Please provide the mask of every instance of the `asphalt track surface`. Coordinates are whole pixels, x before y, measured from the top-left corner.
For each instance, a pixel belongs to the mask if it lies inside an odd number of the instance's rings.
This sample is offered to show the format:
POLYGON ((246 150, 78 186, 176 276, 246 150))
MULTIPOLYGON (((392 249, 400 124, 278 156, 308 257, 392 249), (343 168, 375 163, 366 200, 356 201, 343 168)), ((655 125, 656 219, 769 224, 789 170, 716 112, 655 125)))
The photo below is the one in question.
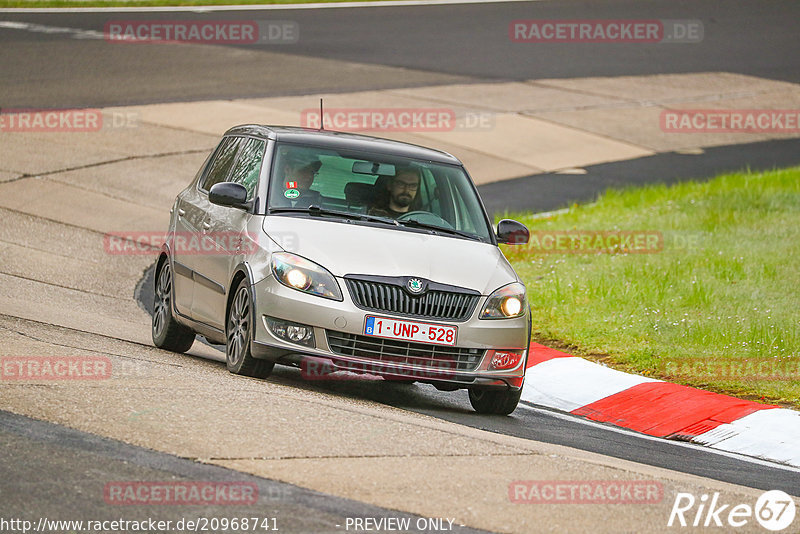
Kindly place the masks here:
POLYGON ((137 13, 0 13, 0 20, 27 22, 61 28, 101 31, 112 20, 289 20, 298 23, 300 35, 298 43, 240 46, 241 56, 218 55, 205 46, 166 47, 143 44, 110 46, 101 40, 73 38, 70 33, 48 33, 0 29, 0 84, 3 88, 1 107, 103 106, 360 90, 453 82, 469 82, 724 71, 792 82, 800 82, 800 45, 793 21, 800 20, 800 2, 786 0, 756 3, 706 0, 676 1, 613 0, 604 2, 563 0, 556 2, 521 2, 432 6, 214 12, 203 14, 181 12, 137 13), (659 19, 700 20, 704 29, 703 42, 688 44, 644 43, 513 43, 508 36, 509 22, 519 19, 659 19), (305 62, 298 58, 366 63, 375 69, 355 72, 305 62), (410 69, 407 73, 380 69, 386 66, 410 69), (293 56, 296 62, 278 58, 275 54, 293 56))
MULTIPOLYGON (((148 45, 111 47, 102 41, 74 39, 69 33, 47 33, 0 29, 0 107, 39 107, 100 106, 313 93, 436 84, 552 78, 725 71, 800 83, 800 57, 795 22, 800 19, 800 3, 791 0, 762 3, 660 0, 651 2, 540 2, 478 5, 212 13, 159 13, 157 19, 289 19, 300 24, 302 39, 294 46, 243 47, 239 61, 202 46, 154 47, 148 45), (507 32, 511 19, 698 19, 704 23, 705 39, 696 45, 530 45, 509 43, 507 32), (365 63, 370 67, 354 73, 314 61, 319 59, 365 63), (409 69, 403 77, 386 66, 409 69)), ((295 369, 277 369, 271 381, 371 400, 479 428, 550 443, 555 443, 761 489, 780 489, 800 496, 798 472, 710 452, 699 447, 654 440, 523 405, 508 418, 476 416, 470 409, 464 392, 442 393, 428 386, 353 382, 304 382, 295 369)), ((48 480, 40 502, 4 501, 4 511, 53 509, 54 515, 91 505, 78 498, 95 470, 139 480, 169 476, 226 480, 234 473, 0 412, 0 444, 15 455, 15 463, 0 463, 2 479, 26 485, 48 480), (65 472, 63 455, 81 459, 65 472), (61 502, 66 487, 79 489, 71 499, 61 502)), ((592 198, 606 187, 638 183, 632 176, 647 176, 639 180, 668 182, 742 168, 769 168, 800 163, 800 141, 790 140, 708 149, 701 155, 668 154, 590 167, 583 176, 543 175, 481 187, 489 211, 528 209, 545 210, 592 198), (523 206, 512 203, 521 186, 529 189, 537 199, 523 206)), ((252 477, 265 492, 296 498, 275 498, 275 511, 282 517, 300 518, 286 530, 307 531, 331 526, 331 518, 349 515, 381 517, 386 511, 342 499, 328 501, 309 491, 252 477)), ((0 13, 0 20, 100 31, 109 19, 157 18, 147 14, 34 14, 0 13)))
POLYGON ((592 202, 606 189, 641 186, 657 183, 672 184, 688 180, 704 180, 722 173, 750 170, 754 172, 771 170, 800 164, 800 139, 790 139, 706 148, 701 155, 670 152, 646 157, 594 165, 585 167, 586 174, 579 175, 548 173, 490 183, 478 187, 486 208, 492 214, 549 211, 567 207, 573 203, 592 202))
MULTIPOLYGON (((412 526, 416 524, 418 516, 326 495, 299 487, 181 458, 6 412, 0 410, 0 444, 4 454, 14 458, 14 462, 0 462, 0 477, 3 481, 2 513, 3 519, 18 518, 30 520, 36 525, 38 518, 80 518, 84 520, 111 521, 124 517, 126 521, 145 521, 150 518, 175 524, 182 519, 198 522, 203 518, 226 518, 259 517, 259 523, 277 531, 326 533, 346 531, 347 518, 409 518, 412 526), (165 506, 161 505, 109 506, 104 499, 105 480, 114 481, 137 480, 165 481, 191 483, 200 480, 204 482, 255 485, 259 501, 258 506, 221 504, 203 506, 183 505, 165 506)), ((453 533, 477 533, 482 531, 453 524, 453 533)))
MULTIPOLYGON (((588 421, 524 403, 509 417, 480 416, 470 406, 466 391, 442 392, 427 384, 405 384, 372 379, 358 380, 304 380, 299 369, 283 366, 277 366, 268 380, 295 387, 335 394, 344 397, 365 399, 480 429, 548 443, 572 447, 609 456, 764 490, 779 489, 793 495, 800 495, 800 469, 773 467, 767 462, 752 463, 749 459, 736 455, 724 455, 699 446, 643 436, 635 432, 588 421)), ((140 305, 151 314, 153 306, 152 297, 153 278, 151 268, 139 283, 135 296, 140 305)), ((220 350, 219 357, 224 360, 224 347, 209 345, 220 350)), ((220 372, 228 372, 222 362, 220 372)), ((206 342, 202 337, 198 337, 199 342, 206 342)))
MULTIPOLYGON (((273 96, 443 84, 536 79, 724 71, 792 82, 800 81, 800 42, 791 21, 800 19, 800 2, 782 1, 758 3, 671 0, 586 2, 564 0, 557 2, 521 2, 436 6, 215 11, 203 14, 188 12, 130 13, 0 13, 0 21, 20 21, 56 28, 102 32, 108 21, 163 20, 288 20, 298 24, 300 37, 295 44, 238 46, 239 56, 218 52, 231 46, 181 46, 109 44, 101 40, 76 38, 70 31, 28 31, 0 28, 0 108, 94 107, 165 102, 273 96), (563 43, 512 43, 508 36, 509 22, 518 19, 640 19, 697 20, 703 24, 703 41, 689 44, 563 43)), ((800 138, 711 148, 701 155, 671 153, 588 167, 586 175, 542 174, 483 186, 479 188, 489 213, 550 210, 593 199, 606 188, 651 183, 669 183, 747 169, 764 170, 800 164, 800 138)))

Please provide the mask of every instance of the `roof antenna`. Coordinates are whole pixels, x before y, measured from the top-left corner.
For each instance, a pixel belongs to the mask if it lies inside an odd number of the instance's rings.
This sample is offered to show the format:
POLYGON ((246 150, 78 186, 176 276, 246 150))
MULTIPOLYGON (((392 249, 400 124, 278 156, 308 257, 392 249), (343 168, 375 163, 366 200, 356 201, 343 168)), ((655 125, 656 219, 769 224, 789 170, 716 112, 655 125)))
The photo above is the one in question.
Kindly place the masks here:
POLYGON ((323 104, 323 98, 320 98, 320 130, 324 130, 324 123, 323 104))

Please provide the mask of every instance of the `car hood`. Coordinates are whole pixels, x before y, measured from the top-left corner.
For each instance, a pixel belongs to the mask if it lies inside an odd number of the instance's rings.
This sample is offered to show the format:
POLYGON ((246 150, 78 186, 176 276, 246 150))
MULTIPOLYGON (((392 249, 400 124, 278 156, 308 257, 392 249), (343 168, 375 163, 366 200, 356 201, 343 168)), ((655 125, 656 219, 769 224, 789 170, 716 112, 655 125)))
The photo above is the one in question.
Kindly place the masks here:
POLYGON ((396 229, 337 222, 330 219, 317 219, 280 216, 267 216, 263 225, 265 232, 285 250, 300 255, 321 265, 338 278, 351 273, 384 276, 412 276, 425 278, 431 281, 473 289, 487 295, 499 287, 518 280, 517 276, 497 246, 464 239, 396 229))

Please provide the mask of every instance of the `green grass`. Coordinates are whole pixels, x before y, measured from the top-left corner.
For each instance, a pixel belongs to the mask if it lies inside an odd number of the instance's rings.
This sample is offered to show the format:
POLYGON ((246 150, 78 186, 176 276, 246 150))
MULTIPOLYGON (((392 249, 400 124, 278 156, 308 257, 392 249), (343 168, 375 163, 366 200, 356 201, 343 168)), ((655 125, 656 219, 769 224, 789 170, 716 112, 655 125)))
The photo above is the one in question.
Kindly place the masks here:
POLYGON ((631 231, 658 231, 663 235, 663 250, 653 253, 540 253, 527 246, 504 247, 504 251, 527 285, 536 339, 601 361, 616 368, 733 395, 800 408, 800 184, 800 167, 770 172, 729 174, 707 181, 606 192, 596 203, 572 207, 569 211, 544 219, 528 214, 514 216, 536 233, 558 230, 631 231))
POLYGON ((332 3, 354 0, 0 0, 0 8, 25 8, 64 7, 135 7, 190 6, 237 5, 284 4, 315 3, 319 2, 332 3))

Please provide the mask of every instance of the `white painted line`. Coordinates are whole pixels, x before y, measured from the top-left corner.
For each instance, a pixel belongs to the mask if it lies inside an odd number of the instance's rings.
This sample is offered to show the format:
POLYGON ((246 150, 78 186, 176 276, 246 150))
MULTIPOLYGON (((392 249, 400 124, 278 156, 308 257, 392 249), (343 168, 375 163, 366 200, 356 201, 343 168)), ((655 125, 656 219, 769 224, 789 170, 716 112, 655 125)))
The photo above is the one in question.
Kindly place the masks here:
POLYGON ((608 368, 578 357, 565 357, 552 359, 533 366, 527 370, 522 396, 525 401, 566 411, 571 411, 625 390, 636 385, 647 382, 655 382, 659 380, 626 373, 608 368))
POLYGON ((544 0, 387 0, 389 1, 341 2, 309 3, 305 4, 234 5, 204 6, 154 6, 132 7, 100 7, 40 8, 6 8, 0 9, 0 13, 72 13, 135 12, 143 13, 150 12, 192 12, 197 13, 227 11, 254 11, 353 8, 384 7, 426 6, 447 5, 476 4, 510 3, 515 2, 539 2, 544 0))
POLYGON ((693 441, 716 449, 741 453, 777 461, 800 467, 800 413, 786 409, 766 409, 754 412, 731 423, 722 425, 693 439, 693 441))
POLYGON ((555 172, 556 174, 571 175, 585 175, 589 173, 585 168, 575 167, 567 168, 555 172))
MULTIPOLYGON (((538 212, 533 214, 530 218, 533 219, 544 219, 549 218, 560 215, 569 213, 571 210, 571 208, 564 208, 545 212, 538 212)), ((583 204, 582 203, 581 208, 589 208, 594 206, 597 202, 593 202, 589 203, 583 204)))
POLYGON ((535 213, 529 218, 536 220, 541 219, 545 219, 557 216, 562 214, 566 214, 570 212, 570 208, 564 208, 560 209, 546 212, 541 212, 535 213))
POLYGON ((9 21, 0 21, 0 29, 10 29, 26 31, 34 33, 55 34, 69 34, 72 38, 79 39, 104 39, 104 32, 75 28, 52 26, 23 22, 9 21))
POLYGON ((739 453, 716 449, 688 442, 669 440, 641 433, 613 425, 600 423, 580 417, 530 405, 523 402, 519 406, 524 409, 537 412, 555 418, 633 437, 640 439, 692 450, 706 452, 761 466, 792 472, 800 473, 800 468, 794 466, 781 464, 759 458, 756 458, 739 453))

